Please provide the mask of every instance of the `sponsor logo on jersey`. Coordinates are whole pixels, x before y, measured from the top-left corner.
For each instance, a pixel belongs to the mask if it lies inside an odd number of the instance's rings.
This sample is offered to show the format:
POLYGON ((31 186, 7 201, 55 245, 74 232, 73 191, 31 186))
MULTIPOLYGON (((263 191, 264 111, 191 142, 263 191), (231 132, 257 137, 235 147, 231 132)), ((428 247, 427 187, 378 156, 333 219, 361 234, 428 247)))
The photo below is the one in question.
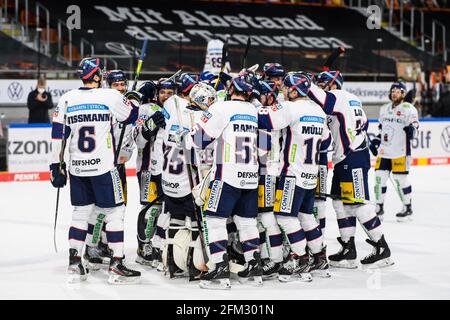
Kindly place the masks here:
POLYGON ((317 178, 317 174, 313 174, 304 172, 301 173, 301 178, 312 180, 316 180, 317 178))
POLYGON ((113 185, 114 195, 116 205, 117 204, 124 202, 124 195, 123 191, 122 184, 119 173, 117 169, 113 169, 111 172, 112 181, 113 185))
POLYGON ((256 123, 258 123, 257 117, 247 114, 237 114, 235 115, 234 115, 230 118, 230 122, 235 121, 250 121, 256 123))
POLYGON ((244 132, 257 133, 258 129, 258 127, 253 125, 243 124, 233 124, 233 131, 236 132, 244 132))
POLYGON ((71 116, 67 118, 68 122, 68 124, 73 124, 81 122, 109 122, 110 120, 110 114, 78 114, 80 115, 71 116))
POLYGON ((95 159, 77 160, 72 160, 71 163, 72 166, 91 166, 98 165, 101 161, 101 159, 97 158, 95 159))
POLYGON ((109 107, 105 105, 101 104, 81 104, 79 105, 71 106, 67 108, 67 113, 75 112, 80 111, 99 110, 109 110, 109 107))
POLYGON ((320 193, 326 193, 327 189, 326 187, 328 170, 327 171, 327 166, 323 165, 320 165, 319 168, 319 178, 320 176, 319 183, 319 189, 320 193))
POLYGON ((265 179, 264 184, 265 194, 265 206, 268 207, 273 206, 274 200, 274 179, 271 177, 273 176, 266 176, 265 179))
POLYGON ((212 184, 210 190, 209 196, 206 209, 212 212, 216 212, 221 195, 223 185, 223 181, 215 180, 212 184))
POLYGON ((251 179, 259 178, 258 177, 258 173, 256 172, 238 172, 238 178, 251 179))
POLYGON ((169 188, 174 189, 178 189, 180 185, 179 183, 170 182, 163 179, 161 180, 163 185, 163 186, 169 188))
POLYGON ((361 102, 356 100, 349 100, 349 106, 354 107, 361 107, 361 102))
POLYGON ((205 110, 206 111, 203 111, 201 118, 200 118, 202 122, 207 123, 212 116, 213 115, 209 112, 205 110))
POLYGON ((142 171, 141 174, 141 201, 146 202, 149 197, 150 189, 150 185, 151 173, 148 171, 142 171))
POLYGON ((365 192, 363 174, 363 170, 359 168, 360 169, 353 169, 352 172, 353 185, 354 193, 354 198, 359 199, 365 199, 365 192))
POLYGON ((284 183, 282 196, 280 204, 280 212, 290 213, 292 210, 292 204, 295 192, 296 179, 293 177, 286 177, 284 183))
POLYGON ((323 129, 323 128, 312 126, 302 126, 302 134, 317 135, 322 135, 323 129))
POLYGON ((326 118, 315 116, 303 116, 298 120, 301 122, 311 122, 324 123, 325 119, 326 118))

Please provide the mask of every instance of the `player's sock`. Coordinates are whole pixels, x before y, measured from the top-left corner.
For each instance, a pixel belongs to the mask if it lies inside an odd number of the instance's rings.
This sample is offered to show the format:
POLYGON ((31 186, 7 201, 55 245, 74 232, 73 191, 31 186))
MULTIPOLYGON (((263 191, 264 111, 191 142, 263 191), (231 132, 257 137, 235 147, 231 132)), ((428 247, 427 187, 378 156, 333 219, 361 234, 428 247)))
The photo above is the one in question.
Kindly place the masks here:
POLYGON ((299 217, 300 223, 305 233, 307 244, 312 253, 312 254, 316 254, 322 251, 323 247, 323 236, 319 225, 313 214, 308 214, 300 212, 299 217))
POLYGON ((211 262, 217 264, 223 261, 224 254, 226 254, 227 247, 228 241, 228 237, 225 218, 215 217, 206 216, 207 226, 208 224, 209 242, 209 250, 210 254, 211 262))
POLYGON ((113 257, 118 258, 122 258, 124 255, 124 249, 123 245, 124 239, 124 219, 125 207, 126 206, 122 205, 117 207, 105 209, 105 214, 106 232, 108 243, 109 248, 113 251, 113 257))
POLYGON ((376 170, 375 173, 375 187, 374 185, 375 196, 377 204, 383 204, 384 202, 385 196, 387 189, 387 181, 389 178, 389 171, 385 170, 376 170))
POLYGON ((377 242, 381 237, 383 235, 381 226, 381 222, 379 218, 373 210, 372 207, 366 204, 362 204, 360 205, 354 206, 350 209, 357 218, 360 223, 361 224, 371 240, 377 242))
POLYGON ((293 217, 279 216, 277 214, 276 218, 280 227, 280 228, 285 235, 291 249, 296 255, 301 256, 305 255, 306 251, 306 237, 304 232, 297 217, 293 217))
MULTIPOLYGON (((269 255, 272 260, 276 262, 280 262, 283 260, 282 235, 276 219, 273 212, 266 212, 259 215, 261 223, 265 227, 266 239, 267 243, 266 247, 268 250, 269 255)), ((265 258, 261 255, 263 259, 265 258)))
POLYGON ((259 250, 259 232, 257 226, 257 218, 248 218, 242 217, 235 215, 233 219, 239 232, 240 241, 242 246, 243 251, 246 262, 248 262, 254 258, 254 252, 259 250))
POLYGON ((396 185, 396 189, 402 202, 404 206, 402 211, 406 211, 406 206, 411 204, 411 198, 412 188, 407 174, 393 174, 393 177, 396 185))
POLYGON ((342 240, 346 242, 352 237, 354 237, 356 230, 356 218, 351 211, 346 211, 343 204, 341 200, 333 200, 333 207, 336 213, 339 230, 342 240))
POLYGON ((85 242, 87 233, 88 225, 88 220, 94 208, 94 205, 89 205, 85 206, 75 206, 72 216, 71 226, 69 230, 69 236, 68 234, 70 248, 75 249, 81 256, 85 242))
POLYGON ((323 236, 325 236, 326 218, 326 201, 316 199, 315 203, 314 204, 314 210, 316 211, 317 215, 317 219, 323 236))

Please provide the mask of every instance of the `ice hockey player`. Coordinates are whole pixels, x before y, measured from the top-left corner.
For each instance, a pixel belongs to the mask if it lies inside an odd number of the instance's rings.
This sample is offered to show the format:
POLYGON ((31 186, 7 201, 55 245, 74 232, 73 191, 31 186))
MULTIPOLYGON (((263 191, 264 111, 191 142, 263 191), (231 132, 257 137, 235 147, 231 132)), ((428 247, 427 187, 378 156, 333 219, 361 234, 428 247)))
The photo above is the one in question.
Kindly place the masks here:
POLYGON ((208 289, 231 289, 230 278, 230 272, 227 251, 228 236, 226 226, 227 218, 234 212, 234 221, 238 230, 246 262, 245 269, 237 273, 241 281, 250 280, 253 285, 262 285, 262 269, 259 248, 259 234, 257 226, 257 204, 258 168, 256 144, 257 140, 257 110, 249 101, 253 88, 247 77, 237 77, 232 80, 229 90, 230 101, 217 102, 209 107, 203 114, 192 130, 186 141, 192 140, 196 148, 204 149, 214 141, 214 158, 211 182, 203 209, 206 216, 206 224, 208 228, 210 261, 211 268, 205 273, 201 275, 200 287, 208 289))
POLYGON ((50 165, 52 185, 57 188, 64 187, 67 178, 66 167, 63 161, 61 139, 68 139, 69 151, 69 164, 71 202, 74 207, 71 225, 69 232, 69 282, 86 280, 86 270, 81 261, 81 255, 87 233, 93 233, 88 228, 88 220, 91 215, 97 216, 100 211, 105 215, 106 231, 109 246, 113 252, 113 257, 110 262, 108 283, 137 282, 140 277, 140 272, 127 268, 124 263, 124 250, 123 246, 124 232, 124 215, 125 211, 123 191, 119 174, 115 163, 111 121, 112 116, 124 124, 131 123, 137 120, 139 100, 140 95, 135 92, 129 92, 124 96, 114 89, 100 89, 103 67, 99 58, 85 58, 80 62, 78 72, 83 83, 83 87, 65 93, 58 104, 54 115, 52 129, 52 164, 50 165))
POLYGON ((343 79, 342 74, 338 71, 324 71, 317 76, 317 85, 312 83, 308 96, 322 107, 325 112, 329 117, 329 127, 332 135, 334 152, 332 158, 334 166, 331 194, 341 199, 332 201, 337 215, 340 234, 338 240, 342 247, 338 253, 329 256, 330 265, 337 267, 352 268, 357 268, 356 258, 357 254, 354 240, 357 218, 370 239, 366 240, 374 248, 373 253, 361 260, 361 264, 370 267, 381 266, 388 266, 393 264, 390 258, 391 253, 382 231, 381 221, 371 207, 363 201, 369 200, 368 179, 368 172, 370 168, 370 160, 368 148, 366 141, 367 118, 363 110, 361 102, 356 96, 342 89, 343 79))
POLYGON ((383 207, 385 195, 387 188, 386 184, 391 172, 399 196, 403 204, 403 210, 396 214, 398 222, 410 220, 412 214, 411 201, 411 184, 408 178, 411 160, 411 142, 419 126, 417 109, 410 103, 404 101, 406 93, 406 86, 401 82, 396 82, 391 85, 389 97, 392 102, 385 105, 380 109, 379 124, 379 134, 371 140, 370 149, 375 157, 378 155, 375 168, 375 192, 377 204, 377 215, 381 218, 384 213, 383 207))
MULTIPOLYGON (((258 226, 260 234, 260 248, 263 267, 263 279, 269 279, 277 276, 283 260, 283 244, 281 231, 279 227, 273 212, 275 197, 276 177, 279 172, 268 172, 267 163, 270 163, 272 142, 269 130, 260 129, 258 132, 258 150, 259 172, 258 199, 258 226)), ((259 101, 255 107, 264 108, 275 106, 278 93, 275 83, 272 81, 257 80, 254 84, 253 96, 259 101)))
MULTIPOLYGON (((83 258, 88 262, 88 266, 91 271, 97 270, 103 265, 109 266, 111 250, 107 246, 106 226, 103 221, 105 215, 99 211, 99 215, 96 217, 91 216, 88 222, 88 230, 94 230, 92 234, 88 233, 86 239, 86 246, 83 258)), ((131 158, 134 147, 132 135, 132 125, 123 125, 113 117, 112 120, 113 134, 113 141, 115 144, 115 150, 117 150, 122 128, 125 128, 124 136, 119 154, 117 159, 117 169, 119 173, 124 193, 125 205, 127 200, 127 184, 125 163, 131 158)), ((108 87, 116 90, 123 94, 127 93, 128 85, 128 80, 124 72, 120 70, 112 70, 107 73, 106 80, 108 87)))
POLYGON ((329 135, 324 111, 307 97, 311 82, 307 77, 299 73, 290 73, 283 79, 283 91, 285 98, 285 102, 263 109, 259 109, 259 127, 269 130, 277 130, 286 129, 283 140, 281 155, 282 168, 279 174, 280 178, 277 184, 274 212, 281 229, 286 236, 292 253, 279 271, 279 280, 285 282, 297 280, 307 282, 312 280, 310 271, 320 276, 329 277, 328 266, 325 249, 323 245, 323 238, 319 224, 313 214, 315 192, 316 186, 321 142, 329 135), (309 256, 306 252, 306 244, 314 256, 314 263, 310 265, 309 256))
POLYGON ((164 109, 167 116, 166 130, 164 130, 162 143, 164 159, 162 174, 162 187, 166 209, 170 214, 170 219, 165 248, 164 253, 170 278, 184 276, 188 266, 176 264, 174 254, 174 246, 175 236, 180 232, 184 234, 191 232, 191 242, 197 241, 198 233, 198 229, 195 204, 192 194, 192 188, 191 181, 198 182, 188 166, 192 165, 192 156, 188 151, 181 148, 177 145, 177 135, 181 131, 189 132, 191 128, 192 124, 191 116, 200 119, 202 109, 188 109, 190 103, 189 92, 197 82, 197 77, 185 73, 180 75, 178 83, 177 94, 166 100, 164 104, 164 109))
POLYGON ((281 90, 283 85, 283 80, 286 74, 286 72, 284 68, 281 64, 277 63, 266 63, 263 67, 262 79, 268 81, 266 80, 272 81, 274 82, 277 90, 278 90, 279 94, 277 97, 278 102, 282 102, 284 99, 284 95, 283 95, 281 90))
MULTIPOLYGON (((137 160, 137 174, 140 191, 140 202, 142 206, 137 218, 137 237, 138 245, 136 262, 145 266, 157 267, 160 257, 160 251, 161 247, 158 244, 154 245, 151 240, 155 232, 164 235, 164 231, 155 229, 156 222, 162 211, 162 192, 160 175, 161 173, 162 159, 161 144, 157 147, 157 135, 161 128, 165 128, 165 119, 162 108, 155 102, 158 87, 151 81, 145 81, 140 86, 138 90, 143 96, 143 103, 139 109, 139 117, 133 135, 138 149, 137 160)), ((160 91, 165 90, 169 91, 174 89, 174 85, 171 81, 172 88, 166 87, 160 87, 160 91)), ((167 224, 162 217, 160 223, 167 224)))

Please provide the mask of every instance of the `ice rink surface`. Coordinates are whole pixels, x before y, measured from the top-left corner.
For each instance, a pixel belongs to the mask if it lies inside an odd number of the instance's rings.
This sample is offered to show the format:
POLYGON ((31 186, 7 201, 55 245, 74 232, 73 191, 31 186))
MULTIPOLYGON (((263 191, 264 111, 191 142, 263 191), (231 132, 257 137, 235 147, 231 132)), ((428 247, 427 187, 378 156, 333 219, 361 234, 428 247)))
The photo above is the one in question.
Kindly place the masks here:
MULTIPOLYGON (((276 280, 267 281, 261 289, 232 281, 232 289, 228 291, 205 290, 198 287, 198 282, 190 283, 185 279, 169 280, 153 269, 145 269, 134 262, 136 255, 136 220, 139 209, 137 179, 133 177, 128 178, 129 202, 125 223, 125 241, 127 265, 143 272, 141 284, 125 286, 108 286, 106 270, 91 274, 86 283, 71 285, 66 283, 66 269, 68 261, 68 247, 67 234, 72 212, 69 199, 69 187, 64 188, 61 193, 57 238, 59 253, 55 253, 53 247, 53 226, 56 192, 49 182, 34 182, 0 183, 0 299, 196 299, 398 299, 450 299, 450 166, 412 167, 410 176, 413 188, 413 222, 397 223, 394 214, 401 209, 401 204, 391 184, 389 184, 385 207, 386 212, 383 227, 396 265, 384 269, 367 271, 362 269, 352 270, 332 269, 332 277, 328 279, 314 278, 312 283, 280 283, 276 280)), ((328 202, 326 239, 328 247, 328 254, 335 253, 339 248, 336 239, 338 233, 335 213, 328 202)), ((359 226, 356 238, 359 259, 371 252, 371 247, 364 241, 367 237, 359 226)), ((373 186, 373 169, 370 178, 373 186)))

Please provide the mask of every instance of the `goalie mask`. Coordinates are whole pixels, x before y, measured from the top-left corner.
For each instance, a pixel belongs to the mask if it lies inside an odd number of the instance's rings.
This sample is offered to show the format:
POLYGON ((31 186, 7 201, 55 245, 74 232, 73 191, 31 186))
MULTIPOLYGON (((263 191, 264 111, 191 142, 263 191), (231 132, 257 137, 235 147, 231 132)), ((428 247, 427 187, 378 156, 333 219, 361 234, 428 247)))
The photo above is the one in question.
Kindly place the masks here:
POLYGON ((208 109, 208 107, 217 101, 217 95, 215 89, 210 86, 204 83, 198 83, 193 86, 189 94, 190 99, 192 104, 204 110, 208 109))

